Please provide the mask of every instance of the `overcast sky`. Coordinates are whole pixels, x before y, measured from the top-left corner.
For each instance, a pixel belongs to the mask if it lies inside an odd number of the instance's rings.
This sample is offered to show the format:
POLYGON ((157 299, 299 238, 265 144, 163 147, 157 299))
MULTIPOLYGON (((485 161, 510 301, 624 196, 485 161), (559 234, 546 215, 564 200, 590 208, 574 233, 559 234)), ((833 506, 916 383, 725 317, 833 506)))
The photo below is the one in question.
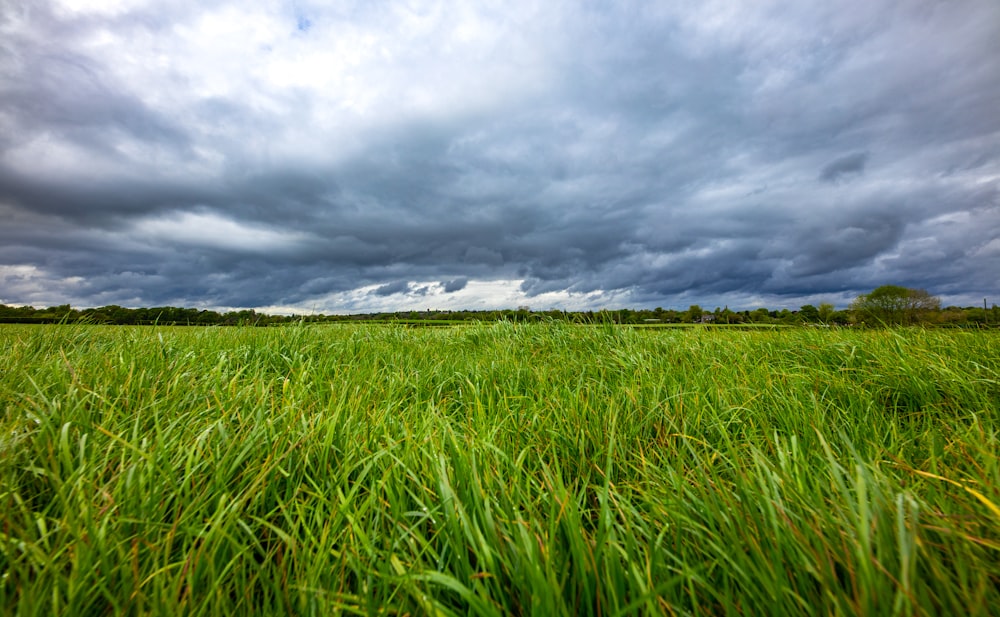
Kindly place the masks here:
POLYGON ((883 283, 924 288, 951 304, 1000 303, 1000 2, 993 0, 682 1, 484 0, 461 2, 366 0, 0 0, 0 303, 238 308, 325 313, 428 308, 587 308, 716 306, 789 308, 829 301, 839 306, 883 283))

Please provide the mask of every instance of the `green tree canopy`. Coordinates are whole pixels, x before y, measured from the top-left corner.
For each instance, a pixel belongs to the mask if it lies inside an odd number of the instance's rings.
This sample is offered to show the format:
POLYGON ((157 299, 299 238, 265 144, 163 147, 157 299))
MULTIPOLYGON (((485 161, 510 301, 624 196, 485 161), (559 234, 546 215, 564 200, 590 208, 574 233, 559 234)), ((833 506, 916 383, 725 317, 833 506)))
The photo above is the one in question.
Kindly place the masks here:
POLYGON ((808 304, 800 307, 799 314, 801 320, 807 323, 814 323, 820 321, 820 315, 818 310, 814 305, 808 304))
POLYGON ((913 289, 892 285, 886 285, 877 288, 868 294, 862 294, 852 303, 851 307, 856 319, 870 325, 898 325, 913 324, 925 320, 930 313, 940 308, 940 299, 921 289, 913 289))
POLYGON ((829 303, 821 303, 817 311, 820 322, 828 324, 831 321, 836 309, 834 305, 829 303))

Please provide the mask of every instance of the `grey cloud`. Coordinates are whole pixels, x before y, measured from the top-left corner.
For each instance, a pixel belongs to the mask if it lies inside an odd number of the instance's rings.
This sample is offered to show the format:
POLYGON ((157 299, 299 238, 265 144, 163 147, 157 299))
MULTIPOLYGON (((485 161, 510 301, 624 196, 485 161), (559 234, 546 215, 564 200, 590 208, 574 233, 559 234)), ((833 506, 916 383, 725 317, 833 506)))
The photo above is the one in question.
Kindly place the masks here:
POLYGON ((409 292, 411 288, 411 284, 407 281, 397 281, 395 282, 386 284, 379 287, 372 291, 373 294, 379 296, 390 296, 396 294, 400 294, 409 292))
POLYGON ((834 182, 846 176, 863 173, 869 156, 867 152, 857 152, 839 158, 831 162, 824 167, 820 174, 820 179, 826 182, 834 182))
POLYGON ((445 293, 452 293, 463 290, 468 284, 468 278, 464 277, 460 277, 452 280, 444 281, 441 284, 445 293))
POLYGON ((181 123, 152 109, 109 74, 104 63, 107 59, 90 57, 66 44, 78 38, 79 26, 70 27, 55 20, 42 4, 31 12, 41 19, 54 40, 31 38, 13 25, 4 29, 11 38, 0 58, 0 96, 3 100, 3 111, 17 128, 15 134, 8 134, 0 143, 7 146, 14 145, 17 137, 28 131, 48 133, 126 164, 130 163, 115 150, 114 141, 122 135, 189 153, 188 133, 181 123))
POLYGON ((862 227, 847 227, 816 234, 811 242, 802 242, 802 253, 790 259, 789 273, 796 277, 808 277, 848 269, 865 264, 878 255, 890 250, 897 245, 902 233, 902 224, 898 221, 886 221, 862 227))
MULTIPOLYGON (((998 57, 994 51, 1000 6, 986 0, 969 2, 963 11, 888 2, 852 2, 846 7, 803 5, 777 14, 763 5, 739 5, 730 16, 701 14, 712 7, 628 4, 585 8, 515 5, 500 16, 478 6, 468 10, 483 30, 472 42, 455 38, 444 15, 424 34, 408 32, 393 11, 368 4, 280 8, 275 40, 256 41, 250 28, 229 49, 205 47, 205 57, 192 59, 177 32, 194 29, 223 2, 162 5, 107 15, 61 16, 45 2, 0 24, 0 217, 0 276, 19 277, 4 301, 217 305, 226 306, 314 305, 334 294, 373 287, 363 301, 397 302, 443 292, 452 300, 481 289, 471 281, 521 280, 521 294, 574 293, 589 303, 616 297, 662 306, 728 298, 798 298, 859 292, 886 281, 904 281, 957 296, 996 294, 997 256, 986 248, 995 236, 1000 143, 998 57), (359 70, 333 62, 307 81, 295 81, 293 66, 265 64, 293 48, 304 63, 315 46, 336 59, 340 39, 352 44, 359 70), (121 48, 93 46, 102 30, 130 40, 137 58, 161 58, 165 65, 123 65, 121 48), (917 49, 903 43, 932 35, 936 45, 917 49), (495 91, 482 97, 485 73, 498 80, 495 91), (366 35, 385 48, 367 57, 366 35), (217 227, 183 231, 184 220, 217 227), (232 70, 202 73, 216 61, 232 70)), ((246 2, 232 16, 256 7, 246 2)))

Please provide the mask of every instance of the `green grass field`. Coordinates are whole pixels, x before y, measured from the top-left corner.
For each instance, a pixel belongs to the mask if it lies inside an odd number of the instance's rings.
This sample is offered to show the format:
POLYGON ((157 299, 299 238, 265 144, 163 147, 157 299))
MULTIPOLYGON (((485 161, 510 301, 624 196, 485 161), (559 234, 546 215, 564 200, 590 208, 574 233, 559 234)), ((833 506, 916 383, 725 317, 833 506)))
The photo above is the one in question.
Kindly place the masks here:
POLYGON ((988 615, 1000 605, 1000 333, 975 331, 790 329, 760 331, 495 323, 448 328, 361 325, 267 328, 106 327, 77 325, 0 327, 0 613, 25 615, 190 614, 762 615, 988 615))

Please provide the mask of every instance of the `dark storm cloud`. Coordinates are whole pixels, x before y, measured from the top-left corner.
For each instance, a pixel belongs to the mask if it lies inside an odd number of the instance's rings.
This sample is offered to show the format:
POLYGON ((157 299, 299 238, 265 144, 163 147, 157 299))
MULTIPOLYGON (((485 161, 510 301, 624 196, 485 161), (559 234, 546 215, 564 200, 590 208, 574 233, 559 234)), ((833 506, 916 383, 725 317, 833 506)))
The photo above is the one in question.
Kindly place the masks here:
POLYGON ((820 179, 827 182, 837 181, 843 177, 862 173, 868 160, 868 152, 859 152, 850 154, 837 159, 831 162, 823 168, 820 174, 820 179))
POLYGON ((468 286, 468 279, 464 277, 450 280, 441 283, 445 293, 451 293, 460 291, 468 286))
POLYGON ((553 303, 752 304, 764 300, 791 305, 827 294, 839 300, 889 281, 965 299, 997 294, 1000 160, 1000 5, 988 0, 950 3, 845 2, 828 5, 761 3, 534 5, 449 7, 435 2, 341 5, 129 2, 85 4, 56 1, 15 4, 0 13, 0 276, 0 302, 303 307, 334 311, 439 299, 479 306, 531 298, 553 303), (493 295, 502 281, 511 282, 512 296, 493 295))
POLYGON ((372 293, 378 296, 388 296, 396 294, 400 294, 409 292, 411 288, 411 284, 406 281, 399 281, 391 283, 377 287, 372 293))

